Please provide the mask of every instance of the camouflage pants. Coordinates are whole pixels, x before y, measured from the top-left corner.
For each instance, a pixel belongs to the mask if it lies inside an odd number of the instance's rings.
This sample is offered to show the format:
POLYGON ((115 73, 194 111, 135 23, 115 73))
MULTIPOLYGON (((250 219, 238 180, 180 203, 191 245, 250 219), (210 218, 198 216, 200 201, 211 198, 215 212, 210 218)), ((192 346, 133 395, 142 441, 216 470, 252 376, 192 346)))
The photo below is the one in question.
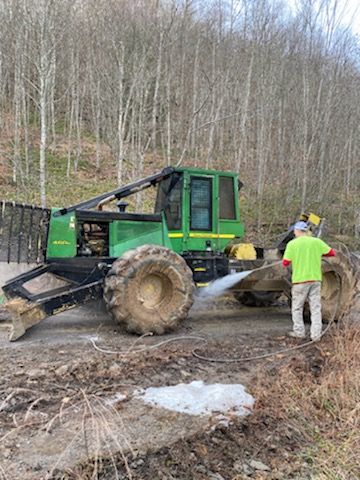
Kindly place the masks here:
POLYGON ((293 329, 295 333, 300 336, 305 336, 305 327, 303 317, 303 311, 305 302, 308 301, 310 307, 311 319, 311 326, 310 335, 312 340, 317 340, 320 338, 322 329, 321 302, 321 282, 309 282, 307 283, 293 284, 292 289, 292 311, 293 329))

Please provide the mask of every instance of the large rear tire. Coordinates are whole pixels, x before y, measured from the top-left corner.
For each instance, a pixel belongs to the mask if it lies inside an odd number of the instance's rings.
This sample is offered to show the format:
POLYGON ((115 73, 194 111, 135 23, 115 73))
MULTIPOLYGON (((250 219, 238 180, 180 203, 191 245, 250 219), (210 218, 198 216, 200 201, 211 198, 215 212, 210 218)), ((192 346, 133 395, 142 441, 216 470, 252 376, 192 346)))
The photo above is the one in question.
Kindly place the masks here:
POLYGON ((343 316, 347 311, 352 303, 356 281, 356 277, 351 260, 351 255, 337 250, 335 257, 327 258, 323 260, 322 271, 323 273, 321 293, 322 309, 322 317, 324 322, 328 322, 332 320, 337 320, 343 316))
POLYGON ((183 258, 174 252, 162 246, 150 245, 145 245, 127 252, 113 263, 112 267, 105 279, 104 288, 104 297, 108 310, 116 322, 125 326, 127 331, 139 334, 151 333, 160 334, 176 329, 181 322, 186 318, 193 303, 194 285, 192 273, 183 258))

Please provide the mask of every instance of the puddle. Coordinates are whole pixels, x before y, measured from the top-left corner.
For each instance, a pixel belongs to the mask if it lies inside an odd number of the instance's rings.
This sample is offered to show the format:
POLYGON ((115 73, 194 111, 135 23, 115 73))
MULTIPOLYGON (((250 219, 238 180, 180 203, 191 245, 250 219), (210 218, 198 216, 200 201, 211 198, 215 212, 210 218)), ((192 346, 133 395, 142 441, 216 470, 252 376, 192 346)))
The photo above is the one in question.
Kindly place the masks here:
POLYGON ((175 386, 159 387, 151 387, 145 390, 135 392, 134 396, 148 404, 174 411, 191 415, 209 415, 215 412, 225 413, 230 412, 237 416, 243 416, 251 414, 255 400, 252 396, 245 391, 245 387, 240 384, 211 384, 207 385, 202 381, 194 381, 188 384, 181 383, 175 386))

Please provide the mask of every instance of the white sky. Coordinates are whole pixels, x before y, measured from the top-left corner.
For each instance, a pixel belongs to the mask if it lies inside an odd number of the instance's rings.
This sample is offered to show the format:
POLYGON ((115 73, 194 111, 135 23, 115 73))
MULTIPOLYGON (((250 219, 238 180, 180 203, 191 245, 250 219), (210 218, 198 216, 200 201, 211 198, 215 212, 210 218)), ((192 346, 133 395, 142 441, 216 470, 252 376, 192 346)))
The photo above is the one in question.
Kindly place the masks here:
MULTIPOLYGON (((338 14, 341 19, 341 23, 345 26, 351 26, 354 34, 360 35, 360 0, 337 0, 338 3, 338 14)), ((297 4, 297 0, 287 0, 290 7, 294 7, 297 4)), ((335 0, 329 0, 333 3, 337 1, 335 0)), ((320 4, 321 1, 322 0, 318 0, 320 4)))
POLYGON ((360 35, 360 5, 359 0, 348 0, 348 2, 345 6, 345 10, 346 12, 344 18, 344 22, 347 24, 351 24, 352 28, 354 32, 355 33, 360 35))

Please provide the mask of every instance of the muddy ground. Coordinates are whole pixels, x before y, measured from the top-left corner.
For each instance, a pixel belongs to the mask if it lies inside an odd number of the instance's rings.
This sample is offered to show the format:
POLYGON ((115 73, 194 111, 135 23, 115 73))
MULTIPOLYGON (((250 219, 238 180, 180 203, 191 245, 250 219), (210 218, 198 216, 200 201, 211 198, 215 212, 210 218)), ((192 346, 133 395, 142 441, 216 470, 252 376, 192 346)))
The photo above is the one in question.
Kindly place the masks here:
POLYGON ((295 344, 284 335, 291 327, 290 313, 285 303, 266 309, 239 307, 235 300, 227 299, 197 304, 180 330, 171 335, 138 339, 120 330, 97 305, 73 310, 48 319, 33 328, 20 340, 14 343, 7 342, 8 320, 0 323, 0 478, 13 479, 77 478, 196 479, 228 480, 247 478, 304 478, 299 473, 307 465, 292 460, 302 440, 291 429, 273 437, 277 425, 265 425, 256 413, 244 418, 236 418, 231 415, 221 420, 217 415, 197 417, 148 406, 131 397, 135 390, 152 386, 161 386, 201 380, 207 383, 243 383, 252 394, 259 373, 268 370, 270 377, 284 356, 280 354, 261 362, 235 363, 214 363, 204 361, 194 356, 194 351, 205 356, 227 358, 252 356, 281 349, 295 344), (284 463, 284 456, 291 466, 288 477, 277 476, 275 464, 278 460, 284 463), (141 352, 131 353, 139 348, 158 346, 141 352), (269 443, 267 453, 261 447, 261 442, 269 443))

